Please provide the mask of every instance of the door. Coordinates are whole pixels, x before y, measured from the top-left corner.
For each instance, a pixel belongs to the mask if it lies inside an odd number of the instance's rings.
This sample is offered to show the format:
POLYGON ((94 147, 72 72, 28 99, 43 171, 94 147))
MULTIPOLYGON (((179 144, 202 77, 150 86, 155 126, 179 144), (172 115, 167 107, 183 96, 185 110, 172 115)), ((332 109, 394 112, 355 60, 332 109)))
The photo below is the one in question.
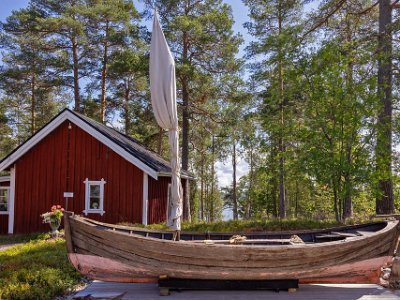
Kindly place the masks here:
POLYGON ((0 186, 0 234, 7 234, 9 230, 8 229, 9 218, 10 208, 10 187, 8 186, 0 186))

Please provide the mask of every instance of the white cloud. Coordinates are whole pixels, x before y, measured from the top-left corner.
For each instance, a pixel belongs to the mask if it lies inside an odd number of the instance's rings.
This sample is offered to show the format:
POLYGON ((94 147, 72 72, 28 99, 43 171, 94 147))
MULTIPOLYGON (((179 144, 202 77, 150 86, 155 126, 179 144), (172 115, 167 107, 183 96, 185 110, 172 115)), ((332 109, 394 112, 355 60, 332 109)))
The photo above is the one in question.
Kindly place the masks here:
MULTIPOLYGON (((218 181, 219 188, 220 187, 225 187, 231 185, 232 183, 233 170, 231 160, 233 159, 230 157, 228 157, 225 162, 218 161, 215 165, 218 181)), ((244 159, 240 159, 238 163, 237 164, 236 172, 237 176, 237 180, 244 175, 248 174, 249 168, 249 167, 247 163, 244 159)))

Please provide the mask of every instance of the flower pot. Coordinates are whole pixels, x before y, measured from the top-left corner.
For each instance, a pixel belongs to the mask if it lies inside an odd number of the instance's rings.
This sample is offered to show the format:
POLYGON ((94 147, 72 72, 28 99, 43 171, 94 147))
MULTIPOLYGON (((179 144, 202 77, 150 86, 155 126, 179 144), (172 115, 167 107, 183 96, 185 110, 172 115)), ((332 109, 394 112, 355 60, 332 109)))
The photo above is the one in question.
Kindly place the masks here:
POLYGON ((58 229, 60 226, 61 221, 53 220, 51 222, 50 220, 49 226, 50 224, 51 231, 50 233, 51 237, 58 237, 59 232, 58 229))

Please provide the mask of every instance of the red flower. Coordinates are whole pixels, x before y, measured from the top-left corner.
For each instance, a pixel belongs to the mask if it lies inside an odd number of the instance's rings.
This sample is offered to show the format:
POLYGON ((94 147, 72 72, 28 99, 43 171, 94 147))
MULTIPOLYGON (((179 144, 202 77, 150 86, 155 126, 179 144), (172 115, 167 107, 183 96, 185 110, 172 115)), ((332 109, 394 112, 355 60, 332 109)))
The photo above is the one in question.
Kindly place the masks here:
POLYGON ((61 208, 61 211, 64 212, 64 208, 61 208))
POLYGON ((57 208, 54 204, 51 208, 52 211, 56 209, 57 208))
POLYGON ((57 205, 57 209, 61 209, 61 205, 57 205))

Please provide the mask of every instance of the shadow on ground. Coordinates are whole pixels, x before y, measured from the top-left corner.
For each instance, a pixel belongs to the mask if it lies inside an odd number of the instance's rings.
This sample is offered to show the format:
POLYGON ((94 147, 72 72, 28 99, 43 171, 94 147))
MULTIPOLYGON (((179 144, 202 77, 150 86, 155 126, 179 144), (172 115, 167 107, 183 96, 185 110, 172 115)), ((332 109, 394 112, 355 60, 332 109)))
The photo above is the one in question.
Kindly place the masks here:
POLYGON ((300 287, 295 293, 289 293, 285 291, 278 292, 272 291, 197 291, 193 290, 187 291, 171 291, 170 296, 159 296, 159 290, 157 284, 132 284, 99 282, 95 281, 85 289, 69 299, 84 297, 90 294, 94 298, 106 298, 111 299, 121 294, 123 299, 140 299, 144 300, 151 299, 163 299, 165 300, 182 299, 198 300, 196 299, 235 300, 243 299, 250 300, 266 299, 289 300, 352 300, 393 299, 400 299, 400 291, 389 290, 377 285, 368 284, 326 285, 300 285, 300 287))

